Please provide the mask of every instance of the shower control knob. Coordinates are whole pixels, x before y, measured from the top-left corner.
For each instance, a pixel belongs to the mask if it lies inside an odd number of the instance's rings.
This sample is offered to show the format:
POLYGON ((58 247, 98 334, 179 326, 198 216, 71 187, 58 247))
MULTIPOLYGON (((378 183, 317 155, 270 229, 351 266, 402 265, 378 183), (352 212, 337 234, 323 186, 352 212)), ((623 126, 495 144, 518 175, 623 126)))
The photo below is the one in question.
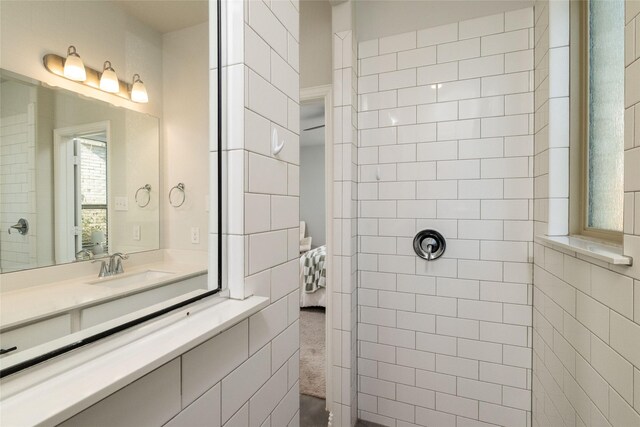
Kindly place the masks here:
POLYGON ((413 241, 413 247, 416 254, 420 257, 428 261, 436 260, 438 258, 445 252, 446 246, 446 242, 442 234, 434 230, 426 229, 417 233, 413 241))

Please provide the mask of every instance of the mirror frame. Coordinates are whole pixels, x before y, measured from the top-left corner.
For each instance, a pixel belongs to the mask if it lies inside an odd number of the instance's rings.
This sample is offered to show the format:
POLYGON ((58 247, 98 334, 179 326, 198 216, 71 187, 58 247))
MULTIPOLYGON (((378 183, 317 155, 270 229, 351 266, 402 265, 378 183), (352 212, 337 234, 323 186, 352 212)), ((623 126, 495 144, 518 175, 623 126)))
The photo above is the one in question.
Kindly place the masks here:
POLYGON ((223 166, 222 155, 222 109, 223 105, 222 98, 222 80, 223 76, 222 69, 222 33, 221 0, 216 0, 217 14, 217 94, 217 148, 218 152, 217 161, 218 168, 217 173, 217 205, 218 209, 217 224, 217 287, 206 291, 199 295, 161 309, 117 326, 62 346, 42 354, 7 367, 0 370, 0 378, 4 378, 28 368, 87 345, 159 317, 188 305, 217 294, 223 289, 224 280, 223 275, 223 220, 222 216, 223 198, 222 171, 223 166))

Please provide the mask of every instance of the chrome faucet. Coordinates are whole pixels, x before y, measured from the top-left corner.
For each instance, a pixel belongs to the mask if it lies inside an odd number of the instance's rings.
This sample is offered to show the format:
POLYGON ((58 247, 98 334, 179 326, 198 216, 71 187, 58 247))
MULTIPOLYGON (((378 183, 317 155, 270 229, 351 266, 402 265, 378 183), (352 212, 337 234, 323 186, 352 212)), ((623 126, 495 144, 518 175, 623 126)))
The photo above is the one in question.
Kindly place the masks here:
POLYGON ((118 252, 110 256, 109 265, 109 271, 111 275, 115 275, 119 274, 124 273, 124 269, 122 264, 122 260, 128 259, 128 254, 118 252))
POLYGON ((75 255, 76 260, 83 260, 87 259, 91 260, 95 257, 94 256, 93 252, 90 250, 85 248, 77 252, 75 255))
POLYGON ((100 270, 98 276, 100 278, 124 273, 122 261, 128 259, 128 254, 118 252, 110 256, 108 264, 105 260, 95 260, 91 263, 101 262, 100 270))
POLYGON ((111 275, 106 264, 105 260, 93 260, 92 263, 95 263, 99 262, 101 263, 100 270, 98 276, 100 278, 106 277, 111 275))

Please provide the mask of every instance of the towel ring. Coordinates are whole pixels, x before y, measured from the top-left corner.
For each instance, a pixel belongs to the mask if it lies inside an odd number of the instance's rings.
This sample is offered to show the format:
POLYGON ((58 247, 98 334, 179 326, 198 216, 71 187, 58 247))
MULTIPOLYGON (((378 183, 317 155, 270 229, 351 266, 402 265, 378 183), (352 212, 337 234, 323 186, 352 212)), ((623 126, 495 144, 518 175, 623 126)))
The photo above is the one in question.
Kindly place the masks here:
POLYGON ((186 197, 185 191, 185 187, 184 183, 178 183, 178 184, 171 188, 170 192, 169 193, 169 201, 170 205, 176 208, 180 207, 184 204, 186 197), (182 193, 182 199, 179 204, 174 204, 172 200, 172 194, 176 189, 182 193))
POLYGON ((145 185, 141 187, 136 191, 135 196, 135 201, 138 207, 139 207, 143 208, 149 205, 151 198, 150 191, 151 193, 151 187, 149 184, 145 184, 145 185), (139 200, 139 192, 145 190, 147 195, 147 199, 146 203, 141 203, 139 200))

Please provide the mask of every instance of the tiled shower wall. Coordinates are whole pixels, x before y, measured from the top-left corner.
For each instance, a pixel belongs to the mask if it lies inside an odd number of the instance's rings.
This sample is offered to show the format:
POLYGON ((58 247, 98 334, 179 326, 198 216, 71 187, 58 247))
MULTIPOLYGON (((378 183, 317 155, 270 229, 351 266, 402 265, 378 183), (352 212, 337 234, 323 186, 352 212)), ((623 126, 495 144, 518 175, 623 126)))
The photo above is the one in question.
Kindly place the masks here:
MULTIPOLYGON (((24 105, 26 111, 13 111, 5 106, 4 116, 0 118, 0 186, 2 190, 0 194, 0 226, 3 231, 0 235, 0 272, 4 273, 31 267, 37 265, 36 230, 35 226, 37 215, 36 211, 35 178, 36 173, 35 164, 35 102, 24 105), (29 234, 24 236, 15 231, 10 234, 5 232, 9 227, 17 223, 20 218, 26 218, 31 227, 29 234)), ((11 85, 11 82, 6 82, 2 85, 11 85)), ((14 84, 18 89, 23 86, 14 84)))
MULTIPOLYGON (((298 287, 299 243, 299 5, 297 1, 282 0, 273 2, 228 0, 223 2, 225 45, 224 66, 224 155, 227 196, 225 218, 228 245, 224 272, 232 298, 242 299, 254 295, 268 297, 271 305, 249 318, 247 330, 234 339, 233 345, 243 345, 248 338, 248 359, 229 375, 237 382, 226 389, 224 379, 221 388, 223 425, 278 426, 297 426, 299 422, 299 352, 299 292, 298 287), (273 155, 271 149, 271 134, 275 131, 284 147, 278 155, 273 155)), ((211 110, 215 112, 216 97, 211 97, 211 110)), ((213 219, 217 219, 217 209, 211 209, 213 219)), ((215 82, 215 71, 212 67, 211 82, 215 82)), ((216 9, 212 0, 209 10, 216 9)), ((211 142, 217 142, 212 133, 211 142)), ((214 240, 209 247, 216 247, 214 240)))
POLYGON ((333 33, 333 151, 334 156, 333 173, 333 235, 331 251, 332 259, 332 293, 331 298, 332 310, 332 346, 330 360, 333 390, 330 396, 332 400, 329 407, 332 415, 331 425, 337 427, 347 427, 354 424, 357 418, 356 391, 357 372, 356 363, 356 333, 357 307, 356 282, 357 260, 356 256, 357 238, 357 183, 357 133, 356 129, 357 117, 357 100, 356 87, 357 79, 355 69, 357 48, 352 30, 333 33))
POLYGON ((565 235, 569 233, 569 118, 569 0, 535 2, 534 53, 535 129, 534 160, 534 234, 565 235), (550 16, 552 25, 550 30, 550 16))
POLYGON ((359 43, 358 254, 358 416, 388 426, 464 426, 482 423, 525 427, 530 424, 531 354, 531 265, 533 245, 533 8, 520 10, 359 43), (439 230, 447 240, 447 250, 443 257, 431 263, 416 257, 411 244, 416 231, 428 228, 439 230))
MULTIPOLYGON (((640 208, 638 204, 640 187, 639 165, 640 161, 640 99, 640 1, 626 1, 625 36, 625 155, 624 253, 635 260, 632 267, 615 266, 571 252, 536 243, 534 275, 533 394, 533 426, 640 426, 640 262, 640 208)), ((562 61, 554 68, 551 52, 558 42, 569 44, 569 1, 541 1, 536 3, 536 123, 539 115, 552 129, 554 118, 567 117, 552 112, 553 88, 561 89, 568 93, 568 87, 558 86, 558 82, 568 85, 569 68, 562 61), (545 109, 546 99, 550 99, 549 108, 545 109)), ((569 171, 568 158, 556 155, 536 156, 536 170, 563 169, 569 171)), ((551 180, 536 190, 536 207, 539 199, 548 199, 558 180, 551 180)), ((541 139, 536 138, 536 153, 544 151, 539 146, 558 146, 558 138, 550 132, 541 139)), ((567 214, 562 205, 554 207, 549 205, 549 216, 567 220, 567 214)))

